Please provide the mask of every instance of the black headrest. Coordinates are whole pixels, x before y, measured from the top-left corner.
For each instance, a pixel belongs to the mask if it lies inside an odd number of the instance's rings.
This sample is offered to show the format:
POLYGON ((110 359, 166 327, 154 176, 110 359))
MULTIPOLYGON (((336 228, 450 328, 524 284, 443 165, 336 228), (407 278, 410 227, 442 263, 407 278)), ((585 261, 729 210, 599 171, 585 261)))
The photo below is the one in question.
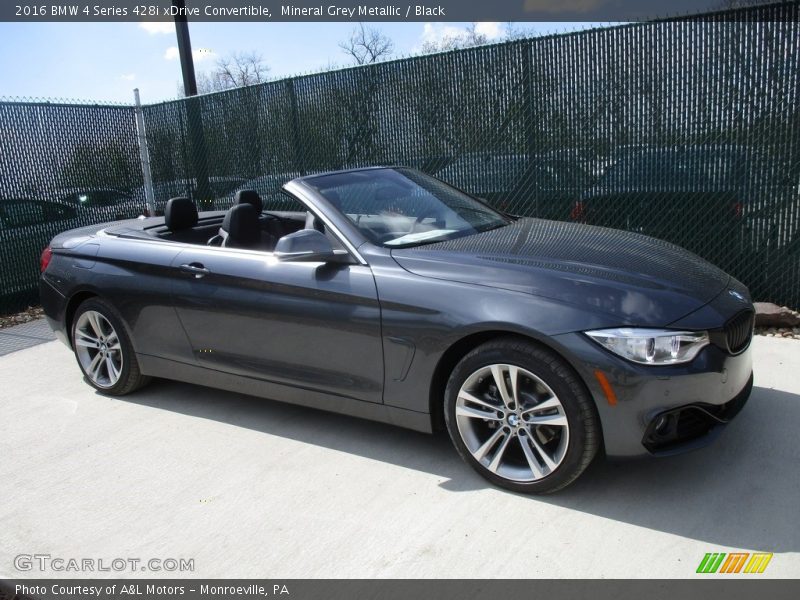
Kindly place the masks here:
POLYGON ((261 238, 260 231, 259 215, 250 203, 236 205, 229 209, 226 214, 222 226, 222 230, 227 233, 227 238, 224 245, 228 247, 248 247, 259 243, 261 238))
POLYGON ((247 189, 236 191, 235 200, 235 204, 249 204, 253 205, 259 215, 263 210, 263 203, 261 198, 256 191, 247 189))
POLYGON ((172 231, 176 231, 193 227, 197 224, 198 218, 198 213, 195 205, 188 197, 177 197, 169 200, 166 205, 165 212, 165 225, 172 231))

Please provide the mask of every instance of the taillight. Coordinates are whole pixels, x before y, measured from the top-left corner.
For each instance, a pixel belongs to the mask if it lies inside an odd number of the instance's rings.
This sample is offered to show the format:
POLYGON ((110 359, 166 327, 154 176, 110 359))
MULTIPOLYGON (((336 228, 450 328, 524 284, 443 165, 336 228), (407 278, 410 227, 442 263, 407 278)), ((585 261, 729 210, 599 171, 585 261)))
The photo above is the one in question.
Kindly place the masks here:
POLYGON ((51 260, 52 256, 52 250, 48 245, 42 252, 40 259, 40 271, 43 273, 47 268, 51 260))
POLYGON ((733 215, 735 218, 741 218, 743 214, 743 204, 740 202, 735 202, 733 205, 732 209, 733 215))
POLYGON ((572 208, 570 212, 570 219, 577 221, 583 220, 585 216, 585 207, 584 202, 579 200, 574 203, 572 208))

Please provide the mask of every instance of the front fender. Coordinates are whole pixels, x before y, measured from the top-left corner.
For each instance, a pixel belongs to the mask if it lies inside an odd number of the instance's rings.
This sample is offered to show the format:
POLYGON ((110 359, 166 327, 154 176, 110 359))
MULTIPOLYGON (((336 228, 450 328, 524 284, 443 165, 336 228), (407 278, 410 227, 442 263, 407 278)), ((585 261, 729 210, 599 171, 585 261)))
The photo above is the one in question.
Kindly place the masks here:
POLYGON ((515 334, 536 340, 563 355, 563 350, 553 337, 565 333, 618 326, 618 319, 612 315, 596 313, 538 296, 486 286, 428 278, 404 271, 394 264, 371 260, 371 265, 375 274, 381 308, 385 371, 384 402, 389 405, 420 412, 429 412, 430 391, 440 363, 449 349, 467 338, 481 339, 481 334, 515 334))

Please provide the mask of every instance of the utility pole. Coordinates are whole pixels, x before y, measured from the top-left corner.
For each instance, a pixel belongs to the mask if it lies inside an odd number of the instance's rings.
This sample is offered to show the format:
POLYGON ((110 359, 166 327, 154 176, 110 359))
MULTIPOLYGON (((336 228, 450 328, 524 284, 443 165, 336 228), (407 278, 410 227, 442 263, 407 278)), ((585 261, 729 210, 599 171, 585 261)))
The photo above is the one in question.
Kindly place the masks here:
POLYGON ((174 19, 176 28, 177 40, 184 85, 185 97, 197 96, 196 76, 194 66, 187 18, 185 15, 185 0, 172 0, 172 6, 177 9, 174 19))
POLYGON ((172 0, 172 6, 177 9, 174 18, 185 93, 188 130, 191 150, 192 166, 196 183, 195 192, 196 199, 204 210, 213 209, 214 195, 209 183, 206 146, 204 134, 200 101, 197 97, 197 86, 186 12, 186 5, 185 0, 172 0))

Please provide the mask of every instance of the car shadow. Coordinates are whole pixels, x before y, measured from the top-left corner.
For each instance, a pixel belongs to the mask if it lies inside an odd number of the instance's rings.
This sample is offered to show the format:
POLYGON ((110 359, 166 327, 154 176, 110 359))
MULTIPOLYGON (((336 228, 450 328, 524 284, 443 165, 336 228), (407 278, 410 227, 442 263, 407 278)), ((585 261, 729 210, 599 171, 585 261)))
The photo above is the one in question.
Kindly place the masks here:
MULTIPOLYGON (((800 551, 800 522, 795 518, 800 502, 800 452, 797 442, 797 425, 800 421, 800 395, 756 386, 750 400, 738 417, 710 447, 675 457, 627 461, 610 461, 600 456, 574 484, 556 494, 545 496, 522 496, 532 503, 545 503, 717 545, 777 552, 800 551)), ((460 460, 445 433, 429 435, 340 415, 177 382, 157 381, 147 388, 119 400, 224 423, 434 474, 446 480, 439 485, 448 491, 459 492, 486 488, 490 486, 460 460)))

